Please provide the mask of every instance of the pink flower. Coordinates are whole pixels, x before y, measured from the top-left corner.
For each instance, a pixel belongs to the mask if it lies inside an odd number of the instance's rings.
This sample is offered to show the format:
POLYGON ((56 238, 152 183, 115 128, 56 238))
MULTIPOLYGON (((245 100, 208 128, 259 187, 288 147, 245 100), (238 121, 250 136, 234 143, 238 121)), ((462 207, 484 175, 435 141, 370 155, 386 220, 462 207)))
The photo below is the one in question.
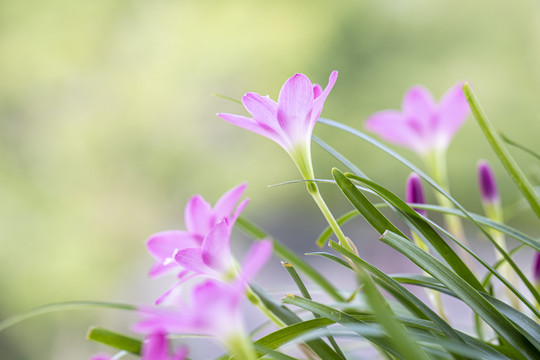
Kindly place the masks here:
POLYGON ((272 244, 270 240, 264 240, 252 245, 248 253, 240 274, 234 282, 227 283, 213 279, 208 280, 194 288, 191 294, 191 301, 186 303, 180 299, 176 301, 174 308, 165 308, 149 307, 141 308, 139 312, 142 318, 135 326, 133 330, 144 333, 152 333, 158 331, 165 331, 169 333, 185 333, 207 335, 216 337, 225 344, 232 338, 244 333, 244 329, 241 314, 241 304, 247 284, 267 261, 272 254, 272 244))
POLYGON ((303 74, 296 74, 288 79, 281 89, 277 103, 268 97, 251 92, 246 93, 242 99, 242 103, 252 117, 223 113, 216 114, 221 118, 231 123, 266 137, 274 141, 284 148, 290 155, 303 175, 307 178, 313 178, 310 153, 310 142, 313 129, 322 111, 325 101, 336 81, 338 73, 334 70, 330 76, 328 84, 324 91, 319 85, 311 83, 308 77, 303 74))
POLYGON ((288 79, 281 89, 277 103, 268 97, 251 92, 246 93, 241 100, 243 104, 252 117, 223 113, 216 114, 228 122, 264 136, 276 142, 289 152, 299 144, 309 143, 313 128, 322 111, 325 100, 333 87, 338 75, 337 71, 332 71, 328 85, 324 91, 318 84, 313 85, 307 76, 298 73, 288 79))
MULTIPOLYGON (((244 183, 230 190, 221 197, 213 208, 199 195, 193 196, 187 203, 184 214, 185 220, 186 231, 180 230, 173 230, 157 233, 151 236, 147 243, 147 248, 150 253, 156 260, 150 271, 150 276, 157 276, 175 268, 183 268, 180 264, 176 262, 175 256, 179 252, 185 249, 201 249, 205 242, 205 240, 212 231, 221 233, 223 229, 215 230, 214 228, 225 220, 229 231, 232 227, 236 219, 247 204, 249 199, 243 200, 237 207, 236 205, 244 192, 247 185, 244 183)), ((215 236, 210 235, 211 240, 207 247, 213 245, 215 236)), ((187 273, 184 271, 179 275, 183 276, 187 273)))
POLYGON ((365 125, 367 129, 377 134, 386 140, 409 148, 421 155, 437 150, 445 150, 458 129, 462 126, 470 111, 468 104, 461 90, 463 83, 458 83, 448 91, 437 104, 428 90, 421 86, 414 86, 407 91, 402 102, 402 111, 388 110, 377 112, 368 118, 365 125))
MULTIPOLYGON (((141 360, 185 360, 187 357, 187 349, 183 347, 178 348, 174 355, 169 355, 169 342, 164 331, 157 331, 150 334, 144 340, 141 351, 141 360)), ((96 354, 89 360, 113 360, 113 357, 106 354, 96 354)))

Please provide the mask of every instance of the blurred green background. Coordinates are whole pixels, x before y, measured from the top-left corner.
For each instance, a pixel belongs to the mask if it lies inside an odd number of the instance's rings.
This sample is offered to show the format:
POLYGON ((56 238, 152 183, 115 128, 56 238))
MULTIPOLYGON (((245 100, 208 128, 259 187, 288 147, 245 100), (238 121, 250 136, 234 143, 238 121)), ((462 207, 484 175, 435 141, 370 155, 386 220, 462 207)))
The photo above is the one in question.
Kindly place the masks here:
MULTIPOLYGON (((215 112, 243 113, 242 106, 210 95, 215 92, 239 99, 248 90, 276 97, 283 82, 297 71, 324 85, 332 69, 340 70, 338 81, 326 104, 323 115, 360 129, 367 116, 378 110, 400 107, 402 95, 410 85, 425 84, 437 98, 459 80, 470 80, 492 121, 509 136, 540 152, 537 139, 540 129, 540 2, 520 0, 510 2, 476 1, 381 0, 331 1, 257 1, 177 0, 133 1, 1 0, 0 7, 0 319, 45 303, 82 299, 144 302, 156 297, 145 274, 152 262, 143 245, 149 233, 171 228, 183 228, 183 206, 191 194, 200 192, 213 203, 226 189, 247 180, 252 201, 245 214, 269 229, 284 230, 309 226, 309 234, 317 234, 325 225, 301 185, 292 185, 270 188, 266 185, 299 178, 295 168, 283 150, 270 141, 218 119, 215 112)), ((84 341, 84 331, 90 324, 117 324, 119 330, 131 320, 110 311, 79 311, 38 317, 0 333, 0 359, 84 359, 99 347, 84 341)), ((473 211, 480 211, 474 168, 478 158, 495 159, 471 117, 450 146, 449 163, 453 194, 473 211)), ((323 125, 316 126, 315 133, 354 160, 369 176, 400 193, 408 171, 373 147, 323 125)), ((335 161, 314 144, 315 167, 318 177, 328 178, 335 161)), ((505 204, 513 203, 518 192, 496 163, 505 204)), ((336 195, 329 202, 338 214, 348 209, 346 202, 336 195)), ((514 151, 526 171, 535 165, 533 159, 514 151)), ((405 149, 402 154, 418 163, 416 156, 405 149)), ((525 225, 532 217, 524 215, 518 225, 525 225)), ((339 194, 326 186, 322 189, 331 196, 339 194)))

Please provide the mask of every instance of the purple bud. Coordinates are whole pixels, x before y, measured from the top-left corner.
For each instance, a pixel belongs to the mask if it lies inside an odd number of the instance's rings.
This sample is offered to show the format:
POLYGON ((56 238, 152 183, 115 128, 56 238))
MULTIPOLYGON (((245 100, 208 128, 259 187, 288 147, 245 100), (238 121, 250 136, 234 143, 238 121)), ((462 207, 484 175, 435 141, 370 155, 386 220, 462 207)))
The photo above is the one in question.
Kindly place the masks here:
POLYGON ((494 203, 499 201, 499 194, 496 182, 495 177, 491 168, 488 163, 484 160, 480 160, 477 165, 478 177, 478 182, 481 194, 482 201, 486 203, 494 203))
POLYGON ((540 284, 540 252, 536 252, 534 257, 533 264, 533 282, 537 284, 540 284))
MULTIPOLYGON (((409 203, 421 204, 425 204, 425 199, 420 177, 415 173, 411 173, 407 180, 406 187, 406 202, 409 203)), ((427 211, 422 209, 413 209, 423 216, 427 216, 427 211)))

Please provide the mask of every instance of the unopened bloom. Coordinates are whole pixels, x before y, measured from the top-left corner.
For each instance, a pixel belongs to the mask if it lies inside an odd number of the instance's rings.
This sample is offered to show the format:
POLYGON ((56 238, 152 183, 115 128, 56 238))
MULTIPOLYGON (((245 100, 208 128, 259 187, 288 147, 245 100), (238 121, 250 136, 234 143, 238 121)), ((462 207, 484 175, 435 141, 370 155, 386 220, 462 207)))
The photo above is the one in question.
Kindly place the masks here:
POLYGON ((305 74, 296 74, 288 79, 281 89, 277 103, 273 100, 266 96, 262 96, 257 93, 249 92, 243 96, 242 103, 252 117, 223 113, 216 114, 221 118, 231 123, 266 137, 276 142, 288 152, 295 162, 302 174, 311 177, 312 175, 310 152, 310 142, 313 129, 321 113, 326 99, 337 79, 338 71, 333 71, 330 76, 328 84, 324 91, 318 84, 313 84, 305 74))
MULTIPOLYGON (((411 173, 407 180, 406 185, 406 202, 412 204, 425 204, 425 199, 423 189, 419 175, 415 173, 411 173)), ((413 209, 423 216, 427 216, 427 211, 423 209, 413 209)))
MULTIPOLYGON (((156 260, 150 271, 150 276, 156 276, 176 268, 183 268, 175 261, 175 255, 180 251, 184 249, 193 248, 200 249, 208 235, 216 226, 226 220, 229 229, 232 227, 236 219, 247 204, 248 199, 243 200, 238 206, 236 206, 246 188, 247 184, 242 184, 230 190, 221 197, 213 207, 199 195, 193 196, 187 203, 184 214, 186 230, 173 230, 160 232, 155 234, 150 237, 147 243, 147 248, 150 253, 156 260)), ((182 275, 186 275, 186 271, 179 273, 182 275)))
POLYGON ((482 201, 485 204, 498 204, 500 200, 499 194, 495 177, 493 171, 488 163, 484 160, 480 160, 477 165, 478 177, 478 183, 481 195, 482 201))
POLYGON ((534 257, 533 264, 533 281, 538 289, 539 287, 540 289, 540 252, 536 252, 534 257))
POLYGON ((449 90, 442 98, 439 103, 435 102, 431 93, 425 88, 421 86, 414 86, 407 91, 403 99, 401 111, 391 110, 380 111, 370 116, 365 123, 367 129, 377 134, 386 140, 409 148, 422 156, 434 151, 446 150, 451 140, 457 131, 462 125, 469 114, 470 110, 465 97, 462 92, 462 83, 458 83, 449 90))
POLYGON ((134 327, 135 331, 146 333, 150 333, 161 330, 171 333, 185 333, 207 335, 215 337, 226 345, 232 339, 245 334, 241 313, 241 306, 247 284, 256 274, 269 258, 272 252, 272 244, 270 240, 263 240, 254 244, 246 256, 241 272, 234 282, 228 283, 214 279, 210 279, 196 286, 191 293, 191 301, 185 302, 180 299, 176 300, 174 308, 167 308, 149 307, 141 308, 139 312, 142 318, 134 327))

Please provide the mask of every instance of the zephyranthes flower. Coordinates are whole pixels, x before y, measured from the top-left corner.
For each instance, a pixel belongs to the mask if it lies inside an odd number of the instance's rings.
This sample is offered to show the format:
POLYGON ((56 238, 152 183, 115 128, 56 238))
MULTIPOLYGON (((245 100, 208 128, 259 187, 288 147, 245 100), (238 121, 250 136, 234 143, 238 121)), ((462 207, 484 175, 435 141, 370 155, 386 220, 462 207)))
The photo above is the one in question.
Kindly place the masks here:
MULTIPOLYGON (((244 183, 230 190, 221 197, 217 202, 214 208, 199 195, 193 196, 187 203, 184 214, 185 220, 186 231, 180 230, 173 230, 160 232, 151 236, 147 243, 148 252, 157 260, 150 271, 151 276, 159 275, 175 268, 184 268, 174 259, 178 252, 184 249, 201 249, 212 230, 214 234, 210 236, 210 241, 213 246, 215 236, 217 232, 222 233, 224 229, 221 228, 216 230, 215 227, 226 219, 226 226, 229 232, 236 219, 247 204, 249 199, 243 200, 237 207, 236 205, 244 192, 247 185, 244 183)), ((186 275, 189 272, 183 271, 180 276, 186 275)))
POLYGON ((247 284, 267 261, 272 254, 272 241, 263 239, 252 246, 236 279, 232 282, 228 283, 214 279, 210 279, 196 286, 191 293, 191 301, 185 302, 179 298, 175 299, 174 308, 143 307, 139 312, 143 319, 134 326, 135 331, 145 333, 152 333, 158 331, 163 331, 176 334, 185 333, 207 335, 215 337, 228 347, 238 336, 243 337, 245 333, 241 313, 241 306, 247 284))
MULTIPOLYGON (((425 204, 425 198, 423 188, 421 183, 421 179, 417 173, 411 173, 407 180, 406 185, 406 201, 409 203, 421 204, 425 204)), ((423 216, 427 216, 427 211, 423 209, 413 209, 423 216)))
POLYGON ((223 113, 216 114, 228 122, 264 136, 276 142, 288 152, 305 178, 313 178, 310 153, 310 142, 313 129, 321 113, 326 99, 334 85, 338 75, 337 71, 333 71, 330 76, 328 84, 324 91, 319 85, 311 83, 308 77, 303 74, 296 74, 287 80, 281 89, 277 103, 268 97, 252 92, 245 93, 241 101, 252 117, 223 113))
POLYGON ((375 113, 368 118, 365 124, 367 129, 376 133, 386 140, 409 148, 423 156, 430 152, 438 150, 445 150, 457 131, 462 125, 469 114, 470 109, 461 89, 463 84, 459 82, 449 90, 442 98, 439 103, 436 103, 431 93, 425 88, 421 86, 414 86, 407 91, 402 101, 402 111, 386 110, 375 113))

